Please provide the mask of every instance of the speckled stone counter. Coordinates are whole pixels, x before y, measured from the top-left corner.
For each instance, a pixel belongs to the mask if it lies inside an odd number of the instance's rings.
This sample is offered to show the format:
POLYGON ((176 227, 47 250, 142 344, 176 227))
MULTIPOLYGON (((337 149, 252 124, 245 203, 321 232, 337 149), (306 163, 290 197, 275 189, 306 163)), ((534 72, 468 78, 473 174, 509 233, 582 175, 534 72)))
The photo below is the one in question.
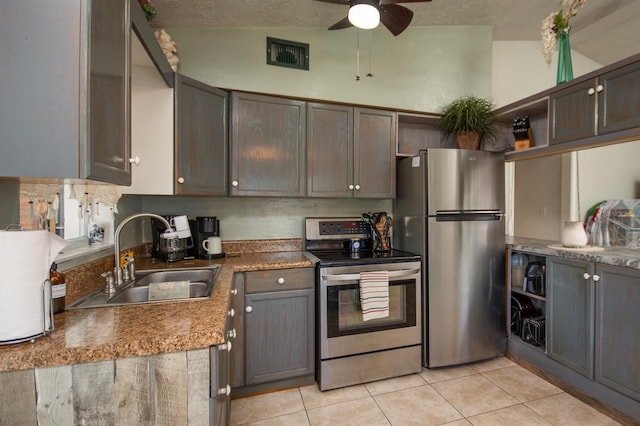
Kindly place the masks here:
POLYGON ((149 304, 69 310, 55 316, 55 330, 48 335, 38 338, 32 343, 28 342, 0 347, 0 372, 72 364, 203 348, 224 343, 224 330, 230 299, 234 272, 305 267, 312 267, 313 263, 300 251, 265 253, 235 253, 231 256, 215 260, 188 260, 171 263, 153 261, 149 259, 137 259, 137 270, 165 268, 188 268, 216 264, 221 265, 221 270, 211 297, 203 300, 190 300, 149 304))
POLYGON ((601 251, 595 251, 571 249, 560 249, 556 246, 561 246, 561 242, 526 238, 514 237, 506 236, 506 242, 507 246, 514 250, 538 254, 544 256, 555 256, 573 259, 631 268, 640 269, 640 250, 617 247, 606 248, 601 251))

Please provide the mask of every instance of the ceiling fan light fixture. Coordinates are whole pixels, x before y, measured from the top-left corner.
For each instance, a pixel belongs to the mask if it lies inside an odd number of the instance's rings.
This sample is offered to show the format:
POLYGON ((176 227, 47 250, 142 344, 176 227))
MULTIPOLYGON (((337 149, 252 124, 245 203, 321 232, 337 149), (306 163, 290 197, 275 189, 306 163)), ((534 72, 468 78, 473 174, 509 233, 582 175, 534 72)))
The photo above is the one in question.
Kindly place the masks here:
POLYGON ((380 20, 380 13, 377 7, 377 1, 362 0, 357 2, 350 7, 348 14, 349 22, 357 28, 366 29, 372 29, 378 27, 380 20))

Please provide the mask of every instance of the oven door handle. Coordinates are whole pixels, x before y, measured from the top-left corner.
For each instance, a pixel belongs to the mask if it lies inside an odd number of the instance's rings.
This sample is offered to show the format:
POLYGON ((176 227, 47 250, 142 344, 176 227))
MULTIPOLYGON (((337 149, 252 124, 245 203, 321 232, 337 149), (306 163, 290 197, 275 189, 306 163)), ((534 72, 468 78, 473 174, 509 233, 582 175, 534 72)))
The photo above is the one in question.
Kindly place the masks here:
MULTIPOLYGON (((328 274, 322 275, 322 279, 326 281, 351 281, 360 279, 360 273, 354 274, 328 274)), ((407 276, 408 277, 416 274, 420 272, 420 269, 406 269, 402 270, 389 271, 388 275, 390 279, 391 278, 399 278, 407 276)))

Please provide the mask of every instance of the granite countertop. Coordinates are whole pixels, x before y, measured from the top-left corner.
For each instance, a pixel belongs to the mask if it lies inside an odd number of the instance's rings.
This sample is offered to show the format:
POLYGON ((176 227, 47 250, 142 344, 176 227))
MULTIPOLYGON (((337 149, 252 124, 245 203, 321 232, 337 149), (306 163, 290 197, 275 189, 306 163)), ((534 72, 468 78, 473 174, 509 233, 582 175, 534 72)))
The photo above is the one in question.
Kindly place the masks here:
POLYGON ((136 261, 138 270, 165 268, 188 268, 218 264, 222 267, 211 297, 203 300, 190 300, 149 304, 68 310, 54 316, 55 330, 48 335, 36 339, 33 343, 27 342, 0 347, 0 372, 33 368, 65 365, 203 348, 224 343, 225 339, 224 330, 231 298, 231 291, 234 272, 312 267, 313 263, 300 251, 265 253, 244 253, 215 260, 187 260, 171 263, 140 259, 136 261))
POLYGON ((506 245, 513 250, 537 254, 544 256, 555 256, 573 259, 631 268, 640 269, 640 250, 622 247, 596 248, 587 247, 584 249, 577 249, 563 248, 559 241, 553 241, 518 237, 506 236, 506 245))

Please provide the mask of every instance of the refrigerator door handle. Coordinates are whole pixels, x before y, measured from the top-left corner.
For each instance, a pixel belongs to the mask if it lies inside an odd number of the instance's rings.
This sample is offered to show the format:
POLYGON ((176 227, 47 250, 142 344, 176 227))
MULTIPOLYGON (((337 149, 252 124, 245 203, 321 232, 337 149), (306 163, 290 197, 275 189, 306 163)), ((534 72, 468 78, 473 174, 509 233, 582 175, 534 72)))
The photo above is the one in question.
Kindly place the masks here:
POLYGON ((503 219, 504 215, 500 210, 444 210, 440 211, 437 211, 435 216, 429 216, 431 217, 435 217, 437 222, 466 221, 491 221, 493 220, 498 221, 503 219))

